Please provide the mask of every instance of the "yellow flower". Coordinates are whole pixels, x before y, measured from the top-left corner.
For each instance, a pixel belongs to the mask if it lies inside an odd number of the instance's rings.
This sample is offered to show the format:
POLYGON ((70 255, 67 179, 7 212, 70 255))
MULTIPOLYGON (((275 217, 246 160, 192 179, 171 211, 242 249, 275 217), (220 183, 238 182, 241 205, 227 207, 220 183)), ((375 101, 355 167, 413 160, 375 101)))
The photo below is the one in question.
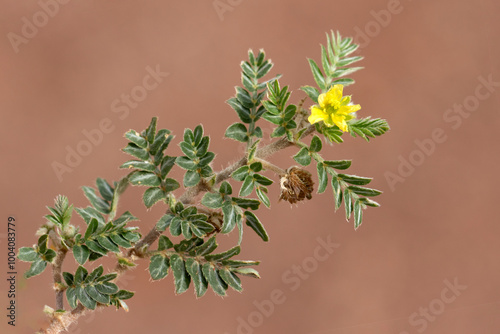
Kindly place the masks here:
POLYGON ((336 125, 344 132, 348 131, 347 121, 355 117, 352 113, 361 109, 360 105, 354 105, 350 104, 351 100, 351 96, 342 96, 343 92, 343 85, 337 84, 332 87, 328 92, 319 95, 318 100, 319 105, 315 105, 311 107, 311 114, 307 120, 312 124, 323 121, 326 126, 331 127, 336 125))

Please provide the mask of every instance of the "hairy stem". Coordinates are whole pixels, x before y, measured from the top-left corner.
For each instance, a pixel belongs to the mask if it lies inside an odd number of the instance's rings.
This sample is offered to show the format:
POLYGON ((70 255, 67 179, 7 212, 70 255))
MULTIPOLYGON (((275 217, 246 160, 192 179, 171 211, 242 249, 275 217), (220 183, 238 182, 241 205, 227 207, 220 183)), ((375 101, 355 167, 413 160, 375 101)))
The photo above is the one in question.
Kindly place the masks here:
MULTIPOLYGON (((48 328, 40 332, 44 334, 57 334, 62 332, 72 323, 76 321, 81 316, 90 311, 85 309, 80 303, 77 308, 60 316, 53 317, 48 328)), ((147 257, 147 254, 142 254, 143 246, 150 245, 156 241, 161 234, 154 226, 141 240, 137 242, 135 246, 128 252, 127 257, 133 260, 134 256, 143 257, 147 257)), ((266 159, 281 150, 294 145, 294 143, 288 141, 285 136, 257 150, 255 158, 266 159)), ((187 189, 182 196, 179 197, 179 200, 186 204, 193 202, 196 196, 203 192, 210 191, 211 187, 204 182, 200 182, 197 186, 187 189)), ((234 171, 247 163, 247 157, 242 157, 236 162, 222 170, 216 173, 215 184, 216 185, 229 178, 234 171)), ((125 266, 118 264, 116 267, 118 277, 132 267, 125 266)), ((312 133, 316 127, 309 125, 302 136, 306 136, 312 133)), ((61 290, 61 305, 62 303, 62 292, 61 290)), ((59 268, 59 278, 60 276, 60 266, 59 268)))
POLYGON ((61 288, 62 278, 62 264, 64 260, 67 253, 67 249, 60 249, 57 253, 54 264, 52 266, 53 277, 55 293, 56 301, 56 310, 64 310, 63 299, 64 293, 64 289, 61 288))

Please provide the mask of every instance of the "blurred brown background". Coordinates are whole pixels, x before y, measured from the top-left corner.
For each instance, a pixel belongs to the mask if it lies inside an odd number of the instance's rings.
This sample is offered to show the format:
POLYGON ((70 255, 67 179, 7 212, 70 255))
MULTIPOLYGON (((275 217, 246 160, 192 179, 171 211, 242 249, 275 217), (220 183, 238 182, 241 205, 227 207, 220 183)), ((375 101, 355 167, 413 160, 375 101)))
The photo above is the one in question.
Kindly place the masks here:
MULTIPOLYGON (((7 326, 6 265, 6 228, 8 216, 16 217, 18 247, 33 244, 35 232, 56 195, 65 193, 76 206, 87 206, 80 186, 94 184, 96 176, 116 181, 123 173, 116 168, 128 158, 120 150, 126 142, 122 135, 129 129, 145 129, 152 116, 159 115, 159 126, 171 129, 179 137, 184 129, 201 123, 212 137, 212 150, 218 154, 213 169, 221 169, 243 152, 235 141, 221 139, 226 127, 238 118, 224 101, 231 97, 240 79, 239 61, 246 58, 248 48, 264 48, 275 64, 273 72, 285 74, 281 81, 295 90, 292 99, 297 102, 305 94, 297 90, 303 84, 314 84, 305 58, 319 59, 319 43, 325 43, 325 32, 338 29, 345 36, 357 36, 365 69, 353 75, 358 84, 345 89, 362 108, 358 115, 387 118, 393 130, 369 143, 353 137, 324 151, 329 159, 353 159, 350 173, 374 177, 373 186, 385 192, 378 199, 383 207, 364 211, 364 223, 358 231, 344 221, 344 212, 334 213, 331 190, 295 208, 277 201, 277 184, 271 188, 272 209, 258 212, 272 239, 266 245, 251 231, 246 230, 241 259, 260 259, 261 280, 243 279, 244 293, 231 292, 224 300, 211 293, 197 301, 191 291, 175 297, 171 275, 161 282, 150 282, 146 261, 126 275, 121 285, 138 293, 129 301, 130 313, 108 309, 80 319, 79 326, 71 326, 70 333, 199 333, 270 333, 327 334, 500 333, 499 259, 498 176, 499 83, 484 86, 484 79, 500 83, 498 33, 500 26, 498 1, 411 1, 407 0, 345 1, 61 1, 2 1, 1 12, 0 76, 1 167, 1 320, 1 333, 33 333, 44 324, 43 305, 55 306, 49 272, 27 281, 20 277, 28 264, 18 262, 17 327, 7 326), (81 161, 59 180, 51 165, 55 162, 65 164, 67 149, 76 149, 86 138, 84 133, 98 129, 103 119, 109 119, 109 130, 81 161), (132 108, 118 101, 142 83, 150 68, 169 73, 132 108), (319 239, 328 239, 339 245, 322 263, 313 258, 319 239), (283 294, 272 310, 259 311, 257 305, 264 305, 278 289, 283 294), (311 272, 301 278, 292 272, 294 266, 305 266, 311 272), (415 141, 427 143, 425 155, 415 141), (402 161, 411 161, 418 166, 404 167, 402 161)), ((158 205, 147 213, 140 201, 142 189, 127 192, 121 205, 140 218, 143 229, 150 229, 165 209, 158 205)), ((291 149, 272 159, 284 168, 294 164, 291 149)), ((228 247, 235 241, 222 237, 228 247)), ((175 142, 171 155, 180 152, 175 142)), ((84 224, 75 213, 75 224, 84 224)), ((75 269, 69 260, 65 270, 75 269)))

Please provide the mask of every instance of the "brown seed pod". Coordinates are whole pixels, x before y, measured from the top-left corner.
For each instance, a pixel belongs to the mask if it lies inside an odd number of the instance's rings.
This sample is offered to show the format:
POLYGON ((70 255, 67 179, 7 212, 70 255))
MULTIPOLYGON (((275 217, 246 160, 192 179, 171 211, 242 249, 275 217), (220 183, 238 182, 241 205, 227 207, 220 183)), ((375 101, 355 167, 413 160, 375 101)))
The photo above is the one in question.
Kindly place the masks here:
POLYGON ((286 173, 287 174, 281 176, 280 182, 281 188, 281 193, 279 199, 280 200, 284 199, 285 200, 292 204, 305 199, 305 198, 310 199, 312 198, 313 187, 314 183, 312 180, 311 173, 303 169, 294 166, 289 168, 286 173))

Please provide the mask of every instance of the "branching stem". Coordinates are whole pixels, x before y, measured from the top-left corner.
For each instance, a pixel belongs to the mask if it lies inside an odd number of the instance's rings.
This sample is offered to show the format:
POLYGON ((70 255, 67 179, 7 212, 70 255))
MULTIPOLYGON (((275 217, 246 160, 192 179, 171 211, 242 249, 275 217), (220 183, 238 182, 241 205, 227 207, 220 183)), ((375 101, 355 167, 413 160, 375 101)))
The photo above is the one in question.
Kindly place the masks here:
MULTIPOLYGON (((85 313, 90 310, 85 309, 80 303, 76 308, 57 317, 53 317, 48 327, 40 332, 44 334, 58 334, 67 329, 70 324, 74 322, 85 313)), ((136 257, 147 257, 147 253, 142 255, 142 250, 146 245, 150 245, 156 241, 162 233, 154 227, 127 253, 127 258, 132 260, 136 257)), ((289 141, 285 136, 275 141, 257 150, 255 157, 261 161, 290 146, 295 144, 289 141)), ((216 173, 214 186, 229 178, 234 171, 247 163, 247 157, 242 157, 236 162, 222 170, 216 173)), ((185 204, 194 202, 195 197, 202 193, 210 190, 210 187, 204 182, 200 182, 197 186, 187 189, 182 196, 178 199, 185 204)), ((54 274, 54 280, 56 283, 56 275, 61 283, 61 266, 67 251, 66 249, 63 255, 57 257, 56 263, 60 260, 60 264, 53 266, 54 274)), ((63 291, 56 291, 56 302, 58 309, 62 309, 63 291)), ((134 267, 129 267, 117 264, 116 268, 118 277, 129 269, 134 267)), ((316 127, 309 125, 302 136, 306 136, 312 133, 316 127)), ((268 164, 266 168, 271 169, 268 164)))

